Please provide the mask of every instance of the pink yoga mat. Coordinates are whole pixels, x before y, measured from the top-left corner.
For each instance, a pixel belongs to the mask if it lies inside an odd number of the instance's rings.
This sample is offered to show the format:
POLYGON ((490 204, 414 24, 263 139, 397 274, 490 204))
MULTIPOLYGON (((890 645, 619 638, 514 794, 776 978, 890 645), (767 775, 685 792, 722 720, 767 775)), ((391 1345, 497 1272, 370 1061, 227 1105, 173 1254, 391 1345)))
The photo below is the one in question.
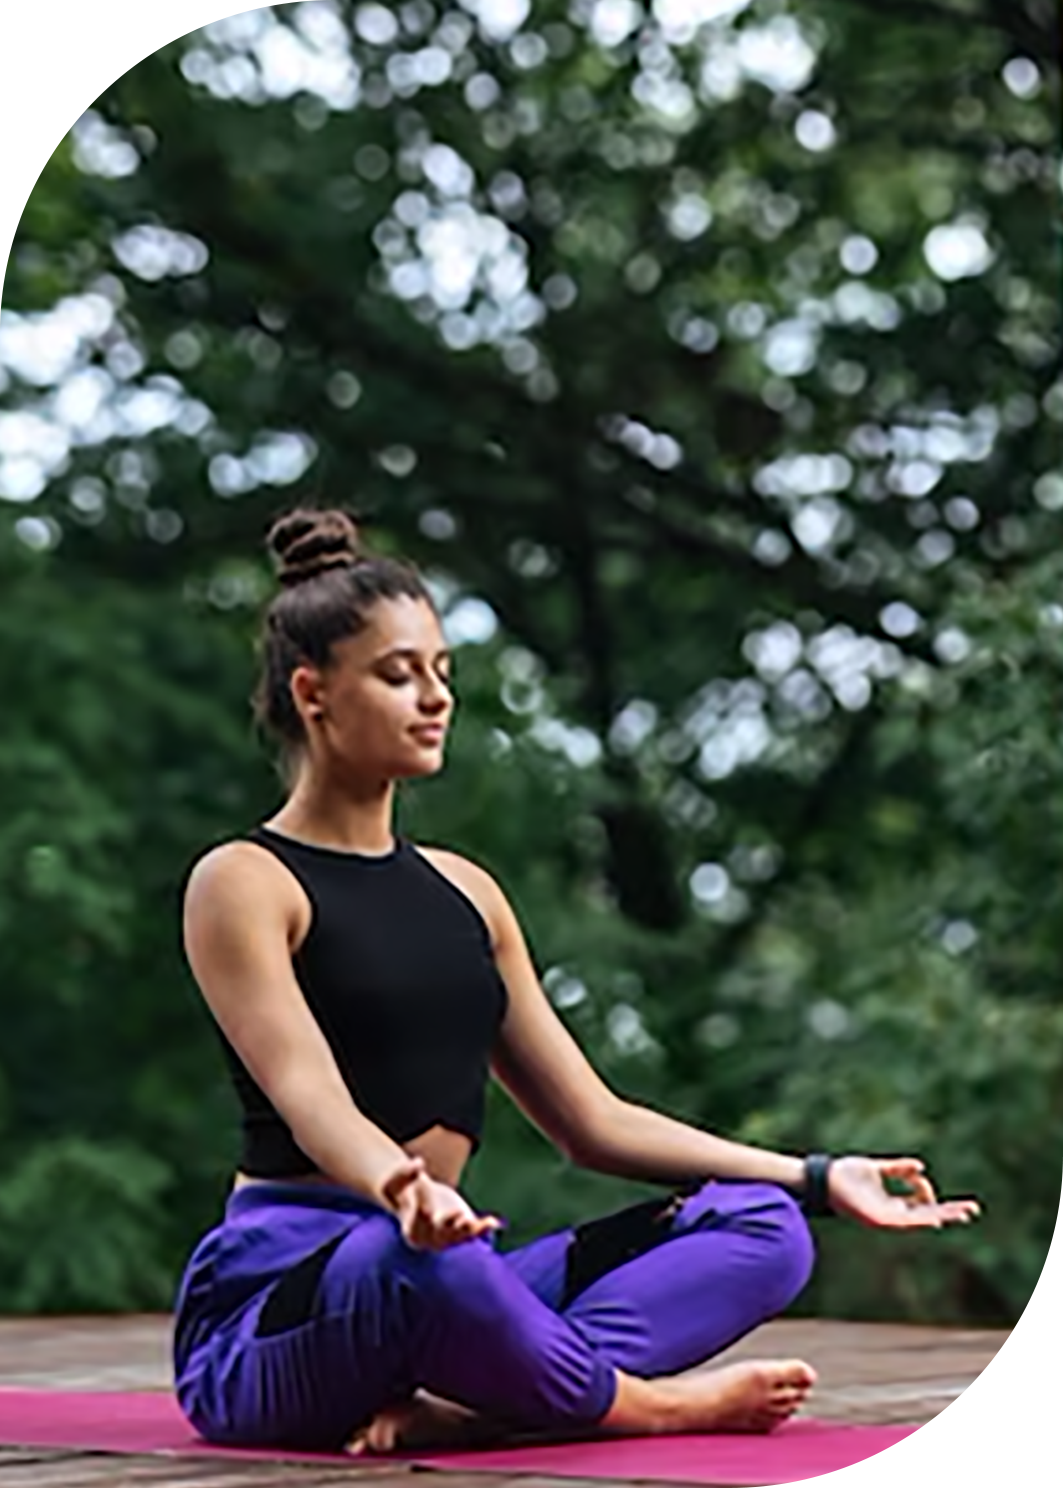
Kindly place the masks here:
MULTIPOLYGON (((714 1485, 759 1485, 788 1483, 840 1469, 880 1452, 915 1431, 917 1426, 848 1426, 798 1419, 768 1436, 720 1435, 616 1439, 491 1450, 400 1455, 387 1459, 445 1471, 477 1471, 610 1480, 639 1479, 714 1485)), ((226 1449, 201 1441, 187 1424, 173 1396, 163 1392, 73 1392, 0 1388, 0 1445, 78 1449, 120 1453, 234 1456, 275 1460, 352 1461, 350 1457, 226 1449)))

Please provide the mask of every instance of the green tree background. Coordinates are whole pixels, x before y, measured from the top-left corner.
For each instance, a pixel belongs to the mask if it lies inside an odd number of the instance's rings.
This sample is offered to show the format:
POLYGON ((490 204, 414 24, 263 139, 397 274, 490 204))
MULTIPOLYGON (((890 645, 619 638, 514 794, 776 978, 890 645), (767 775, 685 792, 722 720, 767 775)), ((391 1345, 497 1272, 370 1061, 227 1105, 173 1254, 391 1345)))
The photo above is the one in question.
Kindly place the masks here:
MULTIPOLYGON (((18 228, 0 324, 0 987, 0 1307, 19 1311, 165 1307, 187 1250, 217 1214, 235 1155, 236 1113, 208 1016, 179 957, 180 883, 197 854, 274 809, 280 787, 249 719, 256 614, 270 586, 260 541, 271 514, 296 500, 355 505, 378 547, 412 554, 434 582, 457 652, 461 712, 447 772, 403 795, 403 830, 465 850, 497 873, 520 909, 550 997, 616 1088, 716 1130, 784 1148, 920 1152, 949 1191, 979 1193, 988 1212, 970 1232, 912 1237, 823 1225, 821 1270, 801 1305, 837 1315, 1008 1322, 1022 1310, 1043 1264, 1059 1199, 1063 1013, 1058 987, 1063 896, 1061 345, 1058 300, 1058 21, 1049 0, 655 0, 412 0, 396 7, 317 0, 234 15, 153 54, 103 93, 46 166, 18 228)), ((572 1170, 499 1097, 469 1191, 509 1216, 515 1238, 628 1196, 631 1186, 572 1170)))

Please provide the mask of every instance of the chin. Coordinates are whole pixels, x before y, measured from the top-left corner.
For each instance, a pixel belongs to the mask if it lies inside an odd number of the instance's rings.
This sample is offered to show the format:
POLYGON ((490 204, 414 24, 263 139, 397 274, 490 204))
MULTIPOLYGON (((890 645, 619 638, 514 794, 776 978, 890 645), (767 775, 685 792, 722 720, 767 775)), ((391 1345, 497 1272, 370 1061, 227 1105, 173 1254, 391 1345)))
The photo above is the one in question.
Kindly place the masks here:
POLYGON ((443 749, 440 747, 431 751, 421 750, 416 758, 404 760, 401 765, 397 765, 394 772, 396 778, 413 779, 432 776, 440 772, 445 762, 443 749))

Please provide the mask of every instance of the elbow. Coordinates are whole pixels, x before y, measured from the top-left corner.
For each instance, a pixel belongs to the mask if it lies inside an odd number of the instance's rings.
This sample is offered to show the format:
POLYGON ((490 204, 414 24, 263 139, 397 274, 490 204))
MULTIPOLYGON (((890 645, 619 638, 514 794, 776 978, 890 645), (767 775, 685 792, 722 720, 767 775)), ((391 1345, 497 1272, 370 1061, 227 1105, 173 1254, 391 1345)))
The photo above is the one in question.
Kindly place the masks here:
POLYGON ((559 1145, 564 1154, 575 1166, 594 1171, 613 1172, 619 1125, 624 1103, 610 1096, 589 1111, 582 1114, 581 1119, 568 1129, 559 1145))
POLYGON ((577 1167, 593 1169, 594 1165, 593 1158, 587 1145, 578 1135, 566 1135, 556 1141, 556 1145, 568 1162, 577 1167))

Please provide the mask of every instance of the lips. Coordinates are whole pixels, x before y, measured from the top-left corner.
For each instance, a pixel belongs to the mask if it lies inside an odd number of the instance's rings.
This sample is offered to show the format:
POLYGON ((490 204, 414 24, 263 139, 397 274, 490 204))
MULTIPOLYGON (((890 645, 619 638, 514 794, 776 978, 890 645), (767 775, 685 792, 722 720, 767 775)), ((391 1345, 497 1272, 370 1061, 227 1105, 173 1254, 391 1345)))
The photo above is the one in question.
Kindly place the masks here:
POLYGON ((437 744, 443 741, 446 731, 445 727, 440 725, 427 725, 409 730, 414 738, 425 744, 437 744))

